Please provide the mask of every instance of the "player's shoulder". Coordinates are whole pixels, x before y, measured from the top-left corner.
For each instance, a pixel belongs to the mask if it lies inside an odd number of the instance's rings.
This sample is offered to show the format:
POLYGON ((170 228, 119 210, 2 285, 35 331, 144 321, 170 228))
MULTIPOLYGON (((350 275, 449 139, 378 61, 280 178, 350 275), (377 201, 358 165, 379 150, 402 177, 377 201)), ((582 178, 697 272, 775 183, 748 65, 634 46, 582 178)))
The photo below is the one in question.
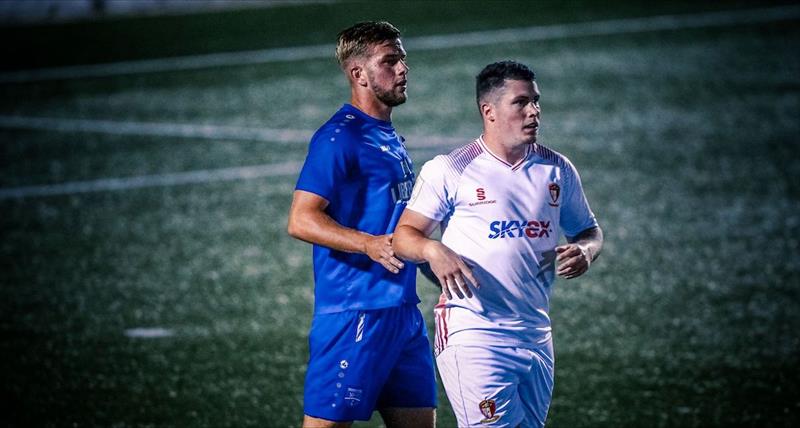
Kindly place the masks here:
POLYGON ((545 162, 571 171, 576 169, 567 156, 553 149, 536 142, 533 146, 533 152, 538 158, 545 162))
POLYGON ((343 107, 336 112, 328 121, 319 128, 312 138, 312 141, 325 142, 337 142, 340 144, 347 144, 360 141, 363 133, 364 120, 343 107))
POLYGON ((484 152, 483 147, 477 139, 470 143, 455 149, 449 153, 436 156, 431 160, 426 163, 454 176, 460 176, 469 165, 484 152))

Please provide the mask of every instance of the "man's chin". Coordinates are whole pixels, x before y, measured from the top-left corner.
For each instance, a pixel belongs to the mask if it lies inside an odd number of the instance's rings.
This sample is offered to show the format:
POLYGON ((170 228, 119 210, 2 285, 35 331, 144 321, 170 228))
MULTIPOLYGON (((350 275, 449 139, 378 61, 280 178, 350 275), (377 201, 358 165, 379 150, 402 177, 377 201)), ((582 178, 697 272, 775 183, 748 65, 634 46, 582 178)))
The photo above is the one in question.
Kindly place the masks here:
POLYGON ((391 107, 395 107, 400 105, 406 102, 407 97, 404 95, 401 97, 388 97, 381 100, 388 106, 391 107))

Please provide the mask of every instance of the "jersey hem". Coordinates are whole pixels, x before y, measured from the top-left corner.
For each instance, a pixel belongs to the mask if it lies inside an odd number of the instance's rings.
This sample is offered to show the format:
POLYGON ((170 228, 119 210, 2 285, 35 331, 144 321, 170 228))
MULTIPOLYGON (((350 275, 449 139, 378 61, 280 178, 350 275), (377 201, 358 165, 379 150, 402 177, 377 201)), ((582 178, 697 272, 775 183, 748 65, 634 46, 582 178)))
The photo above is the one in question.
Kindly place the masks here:
POLYGON ((409 305, 417 306, 422 301, 417 297, 416 302, 410 301, 394 302, 383 304, 359 306, 351 307, 351 306, 340 308, 318 310, 315 308, 313 315, 323 315, 346 312, 349 311, 354 311, 377 310, 404 306, 409 305))
POLYGON ((452 332, 448 335, 446 347, 458 345, 467 346, 482 346, 505 347, 512 347, 528 349, 539 349, 548 341, 552 340, 552 333, 550 332, 535 338, 525 339, 509 335, 499 334, 476 333, 474 332, 467 333, 463 330, 461 331, 452 332))
POLYGON ((322 194, 325 192, 322 192, 317 189, 312 189, 298 184, 295 188, 295 190, 299 190, 315 194, 316 195, 323 198, 330 203, 331 197, 330 195, 322 194))

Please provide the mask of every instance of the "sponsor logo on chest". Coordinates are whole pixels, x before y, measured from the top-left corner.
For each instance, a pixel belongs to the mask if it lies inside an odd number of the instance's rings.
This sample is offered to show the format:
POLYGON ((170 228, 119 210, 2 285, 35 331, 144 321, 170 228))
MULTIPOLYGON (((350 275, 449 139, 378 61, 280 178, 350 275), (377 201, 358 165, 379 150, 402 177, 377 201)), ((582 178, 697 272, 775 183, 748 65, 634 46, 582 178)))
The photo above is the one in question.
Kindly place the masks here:
POLYGON ((520 238, 536 239, 543 238, 549 238, 552 231, 550 220, 494 220, 489 225, 490 232, 488 236, 489 239, 520 238))

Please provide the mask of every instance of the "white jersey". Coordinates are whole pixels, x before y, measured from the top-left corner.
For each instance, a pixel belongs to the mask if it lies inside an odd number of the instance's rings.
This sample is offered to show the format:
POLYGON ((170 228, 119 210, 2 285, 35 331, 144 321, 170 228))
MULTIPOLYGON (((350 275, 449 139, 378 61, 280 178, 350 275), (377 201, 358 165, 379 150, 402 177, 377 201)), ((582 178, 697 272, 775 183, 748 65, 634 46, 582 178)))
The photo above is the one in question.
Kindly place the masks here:
POLYGON ((481 286, 471 298, 446 300, 443 295, 436 310, 437 338, 435 346, 437 355, 447 344, 491 344, 503 346, 536 347, 550 339, 549 296, 555 277, 555 250, 561 233, 571 237, 598 224, 587 203, 577 171, 566 157, 538 144, 529 146, 527 155, 515 165, 511 165, 491 153, 481 138, 446 155, 437 156, 423 166, 408 205, 409 209, 441 223, 443 227, 442 243, 460 255, 471 269, 481 286))

